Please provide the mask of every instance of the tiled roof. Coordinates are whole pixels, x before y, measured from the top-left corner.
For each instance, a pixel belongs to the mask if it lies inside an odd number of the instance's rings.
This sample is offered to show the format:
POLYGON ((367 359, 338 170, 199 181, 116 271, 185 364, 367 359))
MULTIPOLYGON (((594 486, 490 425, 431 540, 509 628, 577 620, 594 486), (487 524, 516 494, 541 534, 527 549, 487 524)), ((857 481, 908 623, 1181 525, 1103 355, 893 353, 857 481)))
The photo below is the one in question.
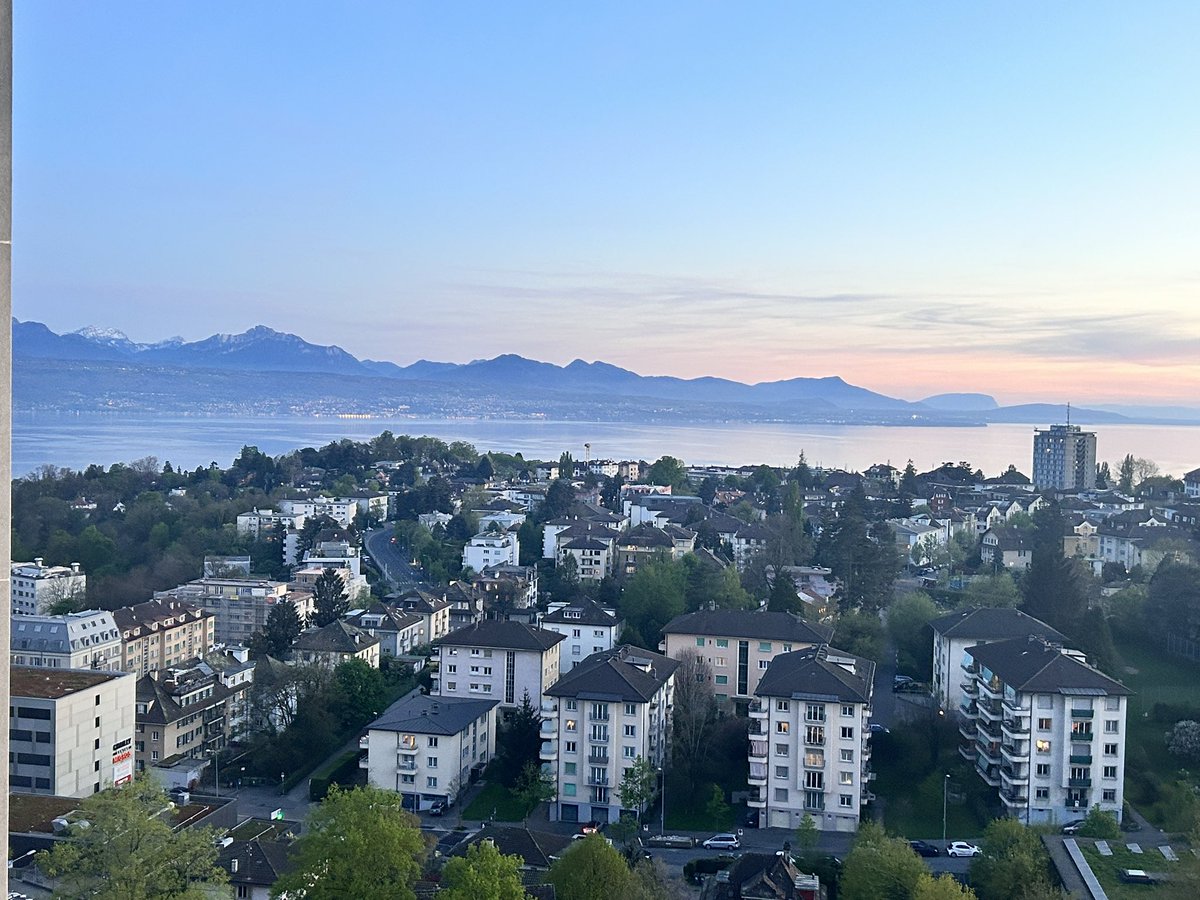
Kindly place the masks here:
POLYGON ((1064 652, 1060 646, 1032 637, 1027 637, 989 643, 968 648, 966 652, 1015 690, 1036 693, 1070 692, 1074 690, 1098 691, 1106 695, 1127 695, 1132 693, 1128 688, 1079 659, 1064 652))
POLYGON ((318 629, 301 633, 292 648, 301 651, 353 654, 360 652, 368 647, 379 643, 379 639, 361 629, 340 620, 336 620, 318 629))
POLYGON ((932 621, 931 626, 935 632, 949 638, 972 639, 995 641, 1013 638, 1024 638, 1032 634, 1062 642, 1067 640, 1065 636, 1045 623, 1017 609, 1009 608, 972 607, 955 611, 932 621))
POLYGON ((576 624, 594 626, 610 627, 617 624, 617 618, 607 612, 597 603, 590 599, 585 598, 570 603, 563 607, 547 614, 542 617, 542 622, 548 622, 558 624, 576 624))
POLYGON ((556 632, 531 626, 520 622, 489 620, 461 628, 434 642, 436 646, 448 645, 543 652, 564 640, 564 636, 556 632))
POLYGON ((755 692, 758 696, 789 697, 829 697, 841 701, 869 703, 875 665, 873 661, 822 645, 779 655, 772 659, 755 692), (836 660, 845 660, 852 670, 836 660))
POLYGON ((696 612, 683 614, 668 622, 662 629, 663 634, 684 634, 798 642, 813 644, 829 641, 833 629, 818 623, 810 623, 788 613, 752 610, 702 610, 696 612))
POLYGON ((584 659, 545 691, 548 696, 602 698, 618 701, 646 702, 650 700, 680 665, 679 661, 628 645, 592 654, 584 659))

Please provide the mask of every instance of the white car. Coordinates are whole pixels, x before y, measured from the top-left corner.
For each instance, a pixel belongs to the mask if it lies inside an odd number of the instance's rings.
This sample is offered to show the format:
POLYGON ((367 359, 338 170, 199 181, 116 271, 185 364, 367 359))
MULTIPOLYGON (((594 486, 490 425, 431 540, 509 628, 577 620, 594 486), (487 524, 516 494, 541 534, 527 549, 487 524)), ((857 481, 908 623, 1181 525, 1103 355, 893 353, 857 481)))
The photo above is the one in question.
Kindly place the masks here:
POLYGON ((981 848, 975 845, 962 841, 956 841, 949 844, 946 851, 948 857, 973 857, 981 854, 981 848))
POLYGON ((719 833, 708 839, 703 842, 703 847, 707 849, 738 849, 740 846, 740 841, 736 835, 729 833, 719 833))

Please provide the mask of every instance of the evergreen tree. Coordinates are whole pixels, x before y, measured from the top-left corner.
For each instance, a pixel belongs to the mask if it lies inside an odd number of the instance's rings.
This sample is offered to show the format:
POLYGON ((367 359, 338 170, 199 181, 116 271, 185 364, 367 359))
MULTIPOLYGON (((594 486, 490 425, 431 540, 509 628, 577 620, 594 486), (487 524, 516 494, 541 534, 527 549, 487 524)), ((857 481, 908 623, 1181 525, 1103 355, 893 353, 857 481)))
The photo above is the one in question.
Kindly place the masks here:
POLYGON ((316 579, 313 586, 313 596, 314 610, 310 619, 310 624, 320 628, 339 619, 349 608, 349 598, 345 596, 345 585, 340 575, 333 568, 326 568, 316 579))
POLYGON ((778 566, 773 569, 771 590, 768 600, 768 610, 774 612, 784 612, 804 617, 804 605, 798 594, 794 580, 783 568, 778 566))
POLYGON ((253 635, 250 641, 251 652, 255 657, 270 656, 284 660, 302 629, 302 623, 294 604, 289 599, 274 605, 269 612, 263 631, 253 635))
POLYGON ((1034 517, 1035 529, 1033 534, 1030 566, 1022 582, 1023 610, 1068 635, 1072 635, 1088 607, 1087 583, 1075 560, 1066 558, 1063 553, 1064 520, 1056 504, 1052 504, 1037 511, 1034 517))

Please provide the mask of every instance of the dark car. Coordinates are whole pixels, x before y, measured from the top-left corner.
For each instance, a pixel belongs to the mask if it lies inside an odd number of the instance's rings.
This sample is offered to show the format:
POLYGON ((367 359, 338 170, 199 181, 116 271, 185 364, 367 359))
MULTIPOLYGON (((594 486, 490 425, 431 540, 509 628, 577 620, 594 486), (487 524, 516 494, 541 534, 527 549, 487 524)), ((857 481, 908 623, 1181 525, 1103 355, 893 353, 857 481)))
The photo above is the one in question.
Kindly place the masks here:
POLYGON ((927 687, 921 683, 912 681, 894 685, 893 691, 897 693, 927 693, 927 687))
POLYGON ((442 799, 434 801, 429 810, 429 814, 432 816, 442 816, 446 809, 446 804, 442 799))
POLYGON ((1061 829, 1061 833, 1067 835, 1073 835, 1077 833, 1082 826, 1086 823, 1086 819, 1075 819, 1064 824, 1061 829))
POLYGON ((920 840, 911 840, 909 843, 910 848, 919 855, 923 857, 935 857, 941 854, 938 847, 928 842, 920 840))
POLYGON ((744 818, 744 826, 748 828, 759 828, 759 813, 755 810, 750 810, 744 818))

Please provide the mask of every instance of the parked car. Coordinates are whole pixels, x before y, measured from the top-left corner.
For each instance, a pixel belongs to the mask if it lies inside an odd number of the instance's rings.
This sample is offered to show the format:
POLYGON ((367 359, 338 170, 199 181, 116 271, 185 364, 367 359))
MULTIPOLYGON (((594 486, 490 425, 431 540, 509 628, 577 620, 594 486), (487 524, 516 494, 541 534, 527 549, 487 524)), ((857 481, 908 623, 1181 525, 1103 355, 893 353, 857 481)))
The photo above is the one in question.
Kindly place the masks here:
POLYGON ((431 806, 429 812, 430 816, 442 816, 446 809, 446 803, 442 800, 435 800, 431 806))
POLYGON ((172 801, 179 805, 187 805, 190 801, 190 792, 187 788, 177 786, 171 789, 168 793, 168 798, 172 801))
POLYGON ((1124 869, 1120 871, 1119 875, 1122 882, 1142 884, 1156 884, 1155 878, 1149 873, 1144 870, 1136 869, 1124 869))
POLYGON ((923 857, 935 857, 941 854, 938 847, 931 843, 920 840, 913 840, 908 842, 913 851, 923 857))
POLYGON ((875 734, 889 734, 890 730, 881 724, 875 723, 871 723, 869 726, 870 733, 875 734))
POLYGON ((1061 833, 1067 835, 1072 835, 1076 834, 1086 821, 1085 819, 1076 819, 1065 823, 1061 829, 1061 833))
POLYGON ((893 690, 903 684, 909 684, 914 682, 913 678, 909 676, 900 674, 896 674, 893 678, 893 690))
POLYGON ((909 681, 894 686, 893 691, 897 693, 927 693, 927 687, 921 683, 913 681, 909 681))
POLYGON ((964 841, 956 841, 949 844, 946 852, 949 857, 973 857, 981 854, 981 849, 977 846, 964 841))
POLYGON ((703 842, 703 846, 707 849, 738 849, 740 846, 740 841, 736 835, 729 833, 719 833, 708 839, 703 842))
POLYGON ((749 810, 744 817, 744 827, 751 828, 759 828, 759 812, 756 810, 749 810))

